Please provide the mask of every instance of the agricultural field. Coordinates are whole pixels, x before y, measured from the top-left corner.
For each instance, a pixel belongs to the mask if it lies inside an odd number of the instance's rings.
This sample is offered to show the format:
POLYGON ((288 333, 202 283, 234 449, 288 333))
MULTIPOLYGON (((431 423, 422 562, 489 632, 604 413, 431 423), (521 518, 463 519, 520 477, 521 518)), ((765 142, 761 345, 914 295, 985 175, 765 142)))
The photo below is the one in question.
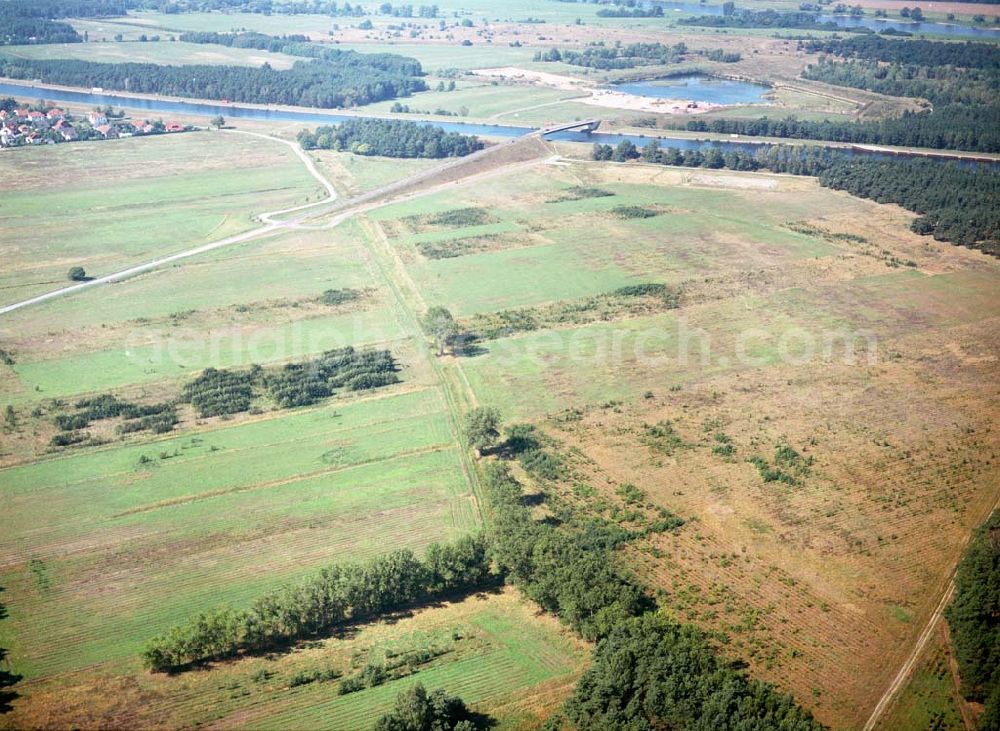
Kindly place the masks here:
POLYGON ((108 63, 150 63, 170 65, 201 64, 213 64, 257 66, 267 63, 277 69, 288 69, 295 63, 296 58, 286 54, 248 49, 230 48, 222 46, 171 41, 153 42, 95 42, 83 44, 64 44, 17 46, 5 47, 4 53, 21 58, 48 60, 53 59, 74 59, 108 63))
MULTIPOLYGON (((610 687, 604 652, 634 627, 657 627, 689 655, 634 681, 651 691, 638 714, 660 703, 685 706, 705 729, 722 685, 730 702, 747 688, 747 677, 789 694, 794 704, 758 686, 732 717, 787 705, 789 716, 813 714, 819 723, 795 728, 970 729, 979 707, 965 701, 945 624, 932 625, 972 531, 997 507, 1000 493, 1000 261, 979 235, 991 222, 987 161, 947 168, 957 194, 920 199, 922 164, 860 194, 900 205, 874 203, 807 176, 841 171, 812 150, 786 153, 793 175, 753 170, 767 155, 686 156, 487 134, 482 145, 399 123, 398 119, 547 127, 558 121, 600 120, 598 132, 632 135, 637 147, 658 132, 688 138, 742 139, 757 132, 673 130, 691 119, 885 120, 962 96, 955 129, 938 128, 940 152, 992 154, 978 101, 994 68, 917 65, 928 78, 888 79, 911 91, 941 72, 928 100, 871 92, 887 79, 857 71, 863 89, 798 78, 819 56, 791 28, 689 28, 667 18, 598 17, 615 4, 533 0, 444 0, 437 18, 131 10, 126 17, 68 19, 88 42, 5 46, 1 52, 29 60, 210 64, 222 87, 275 106, 274 69, 310 62, 291 55, 169 40, 184 31, 306 34, 315 42, 362 53, 390 53, 417 58, 430 91, 409 94, 418 71, 387 65, 385 88, 363 90, 372 61, 315 62, 330 75, 302 70, 294 101, 311 109, 380 99, 348 111, 394 120, 344 126, 346 150, 297 147, 304 122, 226 116, 227 130, 41 145, 27 126, 0 152, 0 667, 19 676, 8 712, 0 673, 0 728, 370 729, 415 682, 459 697, 500 731, 570 728, 610 687), (610 94, 616 82, 646 83, 671 74, 724 76, 771 86, 736 103, 679 105, 673 113, 637 96, 610 94), (630 57, 594 62, 603 69, 534 60, 536 52, 587 45, 684 42, 690 51, 645 65, 630 57), (65 293, 72 266, 95 279, 186 251, 190 255, 65 293), (914 659, 912 674, 878 720, 873 714, 914 659), (687 671, 685 690, 654 686, 687 671)), ((891 162, 858 153, 846 168, 860 179, 891 162)), ((150 72, 148 82, 190 91, 182 70, 150 72)), ((741 7, 797 10, 798 0, 746 0, 741 7)), ((322 133, 303 137, 306 147, 337 147, 322 133)), ((982 8, 945 3, 963 21, 982 8)), ((633 666, 650 647, 628 641, 633 666)), ((861 0, 897 12, 902 0, 861 0)))
POLYGON ((308 727, 350 731, 371 726, 378 716, 390 708, 398 690, 418 680, 427 686, 452 688, 480 711, 503 719, 497 729, 532 728, 566 697, 584 665, 588 650, 553 619, 535 615, 513 589, 479 594, 359 627, 348 635, 314 642, 290 652, 224 664, 205 672, 180 677, 140 673, 136 662, 126 659, 81 671, 64 672, 38 684, 30 714, 13 713, 13 725, 112 724, 125 719, 149 728, 171 728, 210 724, 218 728, 255 727, 308 727), (337 681, 316 679, 322 672, 348 678, 371 664, 390 664, 430 649, 432 656, 406 677, 348 695, 337 695, 337 681), (107 698, 109 692, 116 694, 113 702, 94 703, 94 697, 107 698))
POLYGON ((5 265, 0 277, 0 302, 9 303, 62 286, 69 267, 82 266, 90 276, 98 276, 254 228, 254 215, 319 199, 321 190, 291 149, 283 145, 238 134, 192 132, 180 134, 106 141, 99 144, 58 145, 49 149, 24 149, 0 159, 0 174, 19 180, 17 188, 6 193, 0 207, 3 225, 0 243, 5 265))

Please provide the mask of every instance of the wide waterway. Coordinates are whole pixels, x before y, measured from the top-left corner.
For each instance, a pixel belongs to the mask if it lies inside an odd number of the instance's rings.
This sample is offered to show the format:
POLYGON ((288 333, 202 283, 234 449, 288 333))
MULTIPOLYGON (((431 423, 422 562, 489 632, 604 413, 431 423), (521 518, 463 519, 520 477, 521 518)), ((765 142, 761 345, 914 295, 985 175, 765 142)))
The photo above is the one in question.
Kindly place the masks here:
MULTIPOLYGON (((133 96, 123 93, 97 93, 88 91, 0 81, 0 96, 12 96, 22 98, 42 98, 48 101, 77 103, 89 106, 113 105, 142 110, 158 116, 172 114, 211 117, 221 115, 227 118, 282 122, 287 121, 321 124, 334 124, 364 116, 357 114, 344 114, 325 110, 307 111, 194 101, 133 96)), ((587 133, 570 131, 546 135, 551 140, 615 145, 626 140, 638 146, 646 145, 652 138, 658 140, 661 146, 689 150, 701 150, 716 148, 721 150, 740 149, 746 151, 755 151, 767 144, 743 141, 709 140, 652 135, 625 135, 601 133, 587 133)), ((527 127, 419 120, 413 120, 418 124, 442 127, 446 131, 490 137, 519 137, 537 130, 527 127)), ((855 151, 840 147, 848 154, 882 155, 882 153, 855 151)), ((991 164, 1000 165, 1000 161, 991 164)))

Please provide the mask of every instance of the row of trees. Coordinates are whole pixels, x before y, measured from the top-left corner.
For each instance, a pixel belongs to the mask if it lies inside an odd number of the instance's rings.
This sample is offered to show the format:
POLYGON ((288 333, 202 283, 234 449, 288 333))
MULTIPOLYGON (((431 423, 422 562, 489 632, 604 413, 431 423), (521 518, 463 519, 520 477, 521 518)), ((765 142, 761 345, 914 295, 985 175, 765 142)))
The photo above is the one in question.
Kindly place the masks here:
POLYGON ((484 537, 467 536, 449 544, 432 544, 421 561, 409 550, 395 551, 368 561, 336 564, 297 584, 284 587, 258 597, 247 611, 224 607, 201 613, 187 622, 148 642, 142 653, 144 664, 155 672, 175 672, 203 662, 233 657, 242 652, 260 652, 323 633, 343 624, 372 618, 435 598, 479 588, 497 580, 491 573, 484 537))
POLYGON ((403 158, 439 158, 464 156, 483 148, 484 144, 477 137, 444 131, 441 127, 402 120, 366 119, 359 118, 346 121, 337 126, 321 126, 314 131, 302 130, 298 135, 298 141, 304 149, 329 149, 352 152, 361 155, 374 155, 403 158))
POLYGON ((178 37, 179 41, 198 44, 211 44, 237 48, 246 48, 276 52, 282 52, 289 43, 304 43, 309 41, 307 36, 300 34, 293 34, 278 36, 273 36, 256 32, 230 32, 226 33, 197 31, 199 32, 182 32, 178 37))
POLYGON ((906 156, 859 155, 827 148, 781 145, 763 145, 753 153, 737 148, 726 149, 684 150, 660 147, 656 141, 650 141, 641 151, 627 140, 617 146, 595 145, 592 156, 596 160, 626 161, 640 158, 648 162, 678 166, 720 168, 748 171, 763 169, 781 173, 816 176, 822 185, 882 203, 895 203, 921 215, 910 226, 916 233, 932 235, 935 239, 980 249, 989 254, 1000 255, 1000 212, 995 203, 1000 195, 1000 172, 990 165, 965 165, 906 156))
POLYGON ((690 120, 683 127, 690 131, 703 131, 750 136, 764 136, 795 139, 813 139, 863 144, 873 144, 991 152, 1000 152, 1000 126, 996 115, 997 105, 985 109, 963 105, 947 105, 932 112, 907 112, 897 118, 860 122, 799 120, 794 117, 775 119, 764 117, 755 120, 737 119, 690 120))
POLYGON ((952 644, 959 667, 963 694, 968 698, 985 704, 985 710, 979 720, 979 729, 1000 729, 1000 512, 995 512, 976 532, 956 571, 954 599, 944 613, 949 623, 952 644))
MULTIPOLYGON (((73 60, 36 60, 0 57, 0 76, 72 86, 99 87, 123 91, 268 104, 281 104, 328 108, 345 108, 408 95, 427 88, 425 81, 413 74, 390 68, 385 59, 392 54, 367 54, 330 49, 336 55, 307 62, 296 62, 290 70, 276 70, 266 64, 258 68, 237 66, 207 65, 172 66, 142 63, 113 64, 73 60)), ((419 68, 419 62, 394 56, 410 71, 419 68)))

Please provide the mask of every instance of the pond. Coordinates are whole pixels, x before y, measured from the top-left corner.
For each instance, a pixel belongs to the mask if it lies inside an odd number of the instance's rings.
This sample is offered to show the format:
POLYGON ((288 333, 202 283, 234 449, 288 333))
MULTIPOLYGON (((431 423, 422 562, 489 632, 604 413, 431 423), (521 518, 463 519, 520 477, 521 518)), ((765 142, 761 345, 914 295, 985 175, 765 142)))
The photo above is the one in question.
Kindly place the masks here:
POLYGON ((763 103, 769 90, 768 86, 747 82, 725 79, 699 74, 694 74, 618 84, 613 87, 616 91, 649 97, 690 100, 715 104, 736 105, 763 103))

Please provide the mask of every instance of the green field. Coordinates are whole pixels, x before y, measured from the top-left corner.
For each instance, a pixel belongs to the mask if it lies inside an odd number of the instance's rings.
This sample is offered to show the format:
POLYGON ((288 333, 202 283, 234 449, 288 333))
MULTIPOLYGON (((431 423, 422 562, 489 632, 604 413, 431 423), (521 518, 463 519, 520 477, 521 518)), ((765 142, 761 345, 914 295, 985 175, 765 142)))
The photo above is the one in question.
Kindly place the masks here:
POLYGON ((379 553, 390 546, 420 549, 433 540, 445 540, 476 527, 478 515, 462 473, 439 395, 432 391, 420 391, 274 416, 233 427, 220 426, 154 442, 100 450, 5 471, 3 478, 10 530, 4 536, 3 555, 18 566, 3 573, 2 584, 17 600, 11 604, 11 618, 5 630, 14 634, 13 665, 33 678, 137 653, 146 639, 189 616, 193 608, 222 602, 243 605, 269 587, 309 573, 325 563, 379 553), (107 572, 114 566, 115 580, 108 582, 107 572))
POLYGON ((254 214, 288 207, 319 196, 315 182, 292 152, 283 145, 233 134, 197 133, 60 145, 47 149, 33 148, 19 149, 0 160, 0 174, 18 179, 17 189, 6 194, 0 204, 0 249, 6 265, 0 276, 0 302, 14 302, 64 285, 68 268, 82 265, 90 276, 108 274, 134 264, 210 242, 254 227, 254 214))

